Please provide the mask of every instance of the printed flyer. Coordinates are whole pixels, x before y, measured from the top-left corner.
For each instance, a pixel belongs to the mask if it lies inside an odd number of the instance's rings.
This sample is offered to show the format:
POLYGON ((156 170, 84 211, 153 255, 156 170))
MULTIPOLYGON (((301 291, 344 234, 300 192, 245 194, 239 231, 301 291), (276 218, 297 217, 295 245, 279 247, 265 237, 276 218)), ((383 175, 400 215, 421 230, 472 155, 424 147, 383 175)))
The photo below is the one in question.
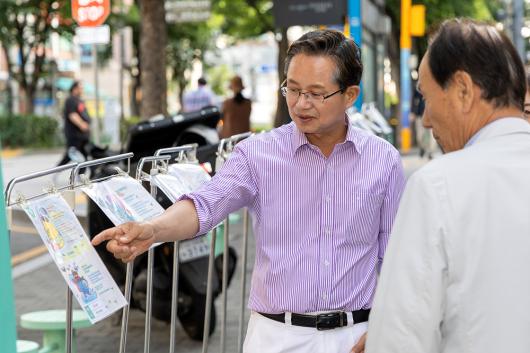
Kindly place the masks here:
POLYGON ((91 323, 95 323, 107 317, 127 304, 123 295, 95 250, 73 211, 61 195, 57 194, 52 194, 21 204, 24 210, 33 223, 74 296, 87 315, 91 323))
POLYGON ((173 176, 180 180, 183 185, 187 188, 185 193, 195 191, 201 187, 204 183, 208 182, 211 178, 209 174, 200 165, 183 163, 179 164, 178 163, 169 165, 168 170, 168 174, 173 176))
POLYGON ((152 177, 152 181, 172 202, 176 202, 181 196, 196 190, 211 179, 210 175, 199 165, 189 164, 173 164, 169 166, 167 174, 158 174, 152 177))
POLYGON ((82 189, 101 209, 116 226, 130 221, 143 221, 151 219, 163 213, 164 210, 157 202, 138 181, 128 176, 119 176, 100 182, 88 185, 82 189))

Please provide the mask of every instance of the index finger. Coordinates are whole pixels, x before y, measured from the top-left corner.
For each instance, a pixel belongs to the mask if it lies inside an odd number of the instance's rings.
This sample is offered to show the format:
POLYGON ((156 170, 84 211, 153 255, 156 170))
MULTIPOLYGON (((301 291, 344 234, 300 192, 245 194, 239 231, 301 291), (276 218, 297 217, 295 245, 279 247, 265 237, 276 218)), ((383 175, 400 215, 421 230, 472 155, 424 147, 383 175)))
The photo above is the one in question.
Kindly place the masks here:
POLYGON ((123 230, 118 227, 114 227, 105 230, 101 232, 94 237, 91 242, 95 247, 105 241, 111 240, 121 236, 124 234, 123 230))

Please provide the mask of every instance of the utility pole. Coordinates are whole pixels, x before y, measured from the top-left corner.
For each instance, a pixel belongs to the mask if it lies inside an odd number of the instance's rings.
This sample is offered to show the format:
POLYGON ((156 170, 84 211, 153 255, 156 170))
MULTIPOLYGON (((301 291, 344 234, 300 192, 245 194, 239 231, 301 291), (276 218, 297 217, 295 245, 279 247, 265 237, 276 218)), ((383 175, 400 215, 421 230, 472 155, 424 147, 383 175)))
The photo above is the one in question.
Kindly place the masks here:
MULTIPOLYGON (((125 45, 124 22, 122 17, 122 21, 120 31, 120 63, 119 68, 120 66, 119 77, 119 90, 120 112, 120 127, 122 126, 125 120, 124 109, 124 91, 123 87, 124 81, 124 76, 123 71, 124 73, 125 55, 125 45)), ((126 0, 121 0, 120 5, 120 12, 122 16, 125 16, 125 10, 124 1, 126 0)), ((124 137, 120 136, 120 141, 124 137)))
POLYGON ((400 54, 400 95, 401 117, 400 121, 401 125, 401 148, 403 152, 409 152, 411 145, 411 132, 409 119, 411 100, 411 84, 409 63, 412 43, 410 31, 411 15, 411 0, 401 0, 401 23, 400 54))

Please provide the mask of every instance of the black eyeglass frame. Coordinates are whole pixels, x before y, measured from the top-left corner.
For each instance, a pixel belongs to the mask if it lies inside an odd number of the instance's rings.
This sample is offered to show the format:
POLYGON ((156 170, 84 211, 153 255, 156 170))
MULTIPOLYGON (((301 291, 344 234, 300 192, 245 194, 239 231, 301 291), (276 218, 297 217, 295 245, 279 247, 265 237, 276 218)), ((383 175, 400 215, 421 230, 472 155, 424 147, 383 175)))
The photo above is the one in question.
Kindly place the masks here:
MULTIPOLYGON (((338 90, 326 95, 322 95, 321 103, 324 103, 325 100, 335 95, 340 92, 341 94, 344 93, 345 89, 342 88, 338 90)), ((284 97, 287 97, 288 89, 289 88, 285 86, 285 81, 284 81, 281 86, 280 89, 281 92, 284 97)), ((298 94, 298 96, 296 99, 298 100, 303 93, 304 95, 309 93, 311 92, 304 92, 301 90, 297 90, 298 94)))

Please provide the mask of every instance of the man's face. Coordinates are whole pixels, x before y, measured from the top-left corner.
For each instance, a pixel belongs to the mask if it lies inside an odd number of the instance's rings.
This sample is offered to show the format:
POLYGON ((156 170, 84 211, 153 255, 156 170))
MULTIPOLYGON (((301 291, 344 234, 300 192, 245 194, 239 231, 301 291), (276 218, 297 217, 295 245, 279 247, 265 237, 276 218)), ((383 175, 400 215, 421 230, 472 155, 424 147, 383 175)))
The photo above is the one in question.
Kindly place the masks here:
POLYGON ((289 113, 299 130, 304 133, 322 135, 332 134, 345 127, 345 110, 353 104, 358 94, 358 87, 353 86, 343 93, 338 93, 324 100, 307 97, 314 95, 328 95, 341 89, 334 80, 334 75, 336 71, 336 65, 331 58, 324 56, 310 56, 303 54, 298 54, 292 58, 288 68, 286 86, 291 90, 300 90, 308 95, 302 94, 298 97, 291 94, 286 97, 289 113))
POLYGON ((462 149, 467 141, 463 137, 463 127, 460 123, 462 119, 455 106, 455 95, 451 81, 445 89, 438 85, 431 73, 428 63, 428 54, 426 54, 421 62, 419 70, 418 88, 424 97, 425 103, 425 108, 423 116, 423 124, 425 128, 432 128, 434 137, 444 152, 450 152, 462 149))
POLYGON ((75 97, 79 97, 81 96, 83 92, 83 88, 82 84, 78 84, 78 86, 72 91, 72 95, 77 96, 75 97))

